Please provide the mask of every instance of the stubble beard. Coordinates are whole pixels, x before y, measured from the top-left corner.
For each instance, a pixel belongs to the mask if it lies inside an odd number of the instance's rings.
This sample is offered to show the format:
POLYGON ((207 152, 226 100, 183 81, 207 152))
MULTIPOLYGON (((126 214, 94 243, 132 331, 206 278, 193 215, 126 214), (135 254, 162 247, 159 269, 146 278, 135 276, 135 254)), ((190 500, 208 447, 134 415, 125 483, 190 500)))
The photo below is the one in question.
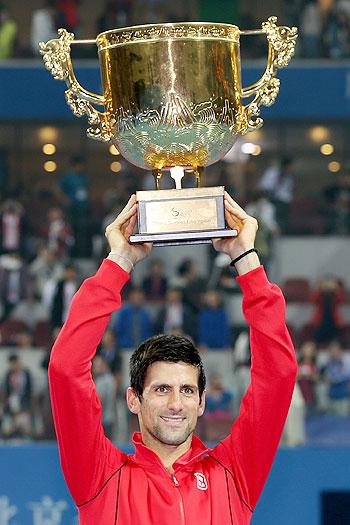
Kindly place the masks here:
POLYGON ((164 429, 160 423, 155 425, 152 433, 155 438, 162 443, 167 445, 171 445, 178 446, 184 443, 193 432, 194 428, 191 427, 189 421, 183 429, 174 430, 168 429, 164 429))

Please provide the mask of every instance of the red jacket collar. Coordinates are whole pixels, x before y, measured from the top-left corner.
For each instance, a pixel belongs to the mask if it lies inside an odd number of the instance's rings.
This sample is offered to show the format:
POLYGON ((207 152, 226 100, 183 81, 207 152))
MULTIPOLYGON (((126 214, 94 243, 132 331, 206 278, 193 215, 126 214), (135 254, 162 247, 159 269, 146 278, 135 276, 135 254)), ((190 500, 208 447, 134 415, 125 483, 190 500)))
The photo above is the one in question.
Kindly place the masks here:
MULTIPOLYGON (((135 454, 131 456, 136 463, 145 467, 164 467, 157 454, 143 444, 142 437, 140 432, 135 432, 132 440, 135 446, 135 454)), ((193 434, 191 447, 188 451, 178 458, 178 459, 173 465, 174 471, 180 468, 183 468, 193 461, 206 454, 208 450, 199 438, 194 435, 193 434)))

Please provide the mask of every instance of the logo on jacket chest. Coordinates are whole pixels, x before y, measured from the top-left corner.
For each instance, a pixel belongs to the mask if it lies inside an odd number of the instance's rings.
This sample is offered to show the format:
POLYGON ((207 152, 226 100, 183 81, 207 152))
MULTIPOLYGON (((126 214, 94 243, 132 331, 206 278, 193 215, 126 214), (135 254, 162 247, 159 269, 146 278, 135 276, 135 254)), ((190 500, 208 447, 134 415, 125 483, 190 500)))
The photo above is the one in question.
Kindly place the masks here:
POLYGON ((203 473, 201 473, 195 472, 194 475, 196 477, 197 487, 200 490, 206 490, 208 489, 208 485, 207 480, 203 473))

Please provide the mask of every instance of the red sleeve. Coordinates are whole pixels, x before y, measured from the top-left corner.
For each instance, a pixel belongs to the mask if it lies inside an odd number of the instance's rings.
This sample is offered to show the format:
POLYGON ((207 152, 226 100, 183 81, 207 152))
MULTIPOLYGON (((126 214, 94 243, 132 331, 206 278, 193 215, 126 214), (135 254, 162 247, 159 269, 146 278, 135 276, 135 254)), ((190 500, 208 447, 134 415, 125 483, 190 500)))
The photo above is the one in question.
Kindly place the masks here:
POLYGON ((297 373, 297 363, 294 348, 285 324, 285 301, 281 291, 276 285, 269 283, 262 266, 237 278, 243 292, 243 310, 246 320, 250 326, 250 340, 252 357, 251 376, 251 383, 242 401, 239 415, 232 427, 230 435, 213 449, 213 455, 233 473, 236 485, 242 499, 253 510, 261 493, 275 456, 289 408, 297 373))
POLYGON ((121 306, 120 291, 129 278, 128 274, 115 263, 109 260, 105 260, 95 275, 84 282, 73 299, 68 318, 61 331, 52 350, 49 367, 49 376, 51 401, 63 472, 70 491, 77 504, 81 504, 94 497, 103 484, 125 459, 125 455, 120 451, 105 437, 102 425, 102 409, 91 374, 91 362, 109 320, 110 314, 121 306))

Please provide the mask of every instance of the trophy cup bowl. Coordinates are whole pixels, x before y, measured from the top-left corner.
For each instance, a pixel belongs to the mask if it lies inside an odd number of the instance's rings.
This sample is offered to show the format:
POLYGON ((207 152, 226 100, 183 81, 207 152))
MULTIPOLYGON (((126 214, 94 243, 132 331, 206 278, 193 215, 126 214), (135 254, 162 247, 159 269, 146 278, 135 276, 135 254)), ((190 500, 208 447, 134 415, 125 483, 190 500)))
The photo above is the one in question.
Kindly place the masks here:
POLYGON ((276 75, 279 68, 287 66, 294 53, 297 29, 276 25, 277 17, 270 17, 260 30, 244 31, 233 25, 202 22, 146 25, 112 30, 99 34, 95 40, 75 40, 74 35, 63 29, 59 29, 59 38, 39 44, 45 65, 56 79, 64 80, 67 84, 66 99, 74 114, 78 116, 87 115, 90 126, 87 131, 89 137, 114 144, 123 156, 131 163, 152 172, 155 179, 155 191, 137 191, 138 211, 138 233, 130 237, 131 242, 151 241, 158 245, 209 242, 212 238, 238 235, 239 224, 235 230, 225 228, 224 199, 224 186, 201 188, 201 174, 205 167, 218 161, 230 150, 238 136, 260 127, 264 123, 259 116, 261 105, 271 105, 277 97, 280 82, 276 75), (241 83, 240 34, 258 35, 262 33, 266 35, 269 47, 266 70, 261 78, 253 85, 243 88, 241 83), (96 44, 98 51, 103 91, 102 95, 91 93, 79 84, 75 76, 70 54, 72 44, 96 44), (177 187, 169 190, 161 190, 161 177, 164 170, 169 170, 177 187), (184 189, 180 185, 185 170, 195 173, 197 187, 184 189), (250 99, 246 105, 243 100, 250 99))

